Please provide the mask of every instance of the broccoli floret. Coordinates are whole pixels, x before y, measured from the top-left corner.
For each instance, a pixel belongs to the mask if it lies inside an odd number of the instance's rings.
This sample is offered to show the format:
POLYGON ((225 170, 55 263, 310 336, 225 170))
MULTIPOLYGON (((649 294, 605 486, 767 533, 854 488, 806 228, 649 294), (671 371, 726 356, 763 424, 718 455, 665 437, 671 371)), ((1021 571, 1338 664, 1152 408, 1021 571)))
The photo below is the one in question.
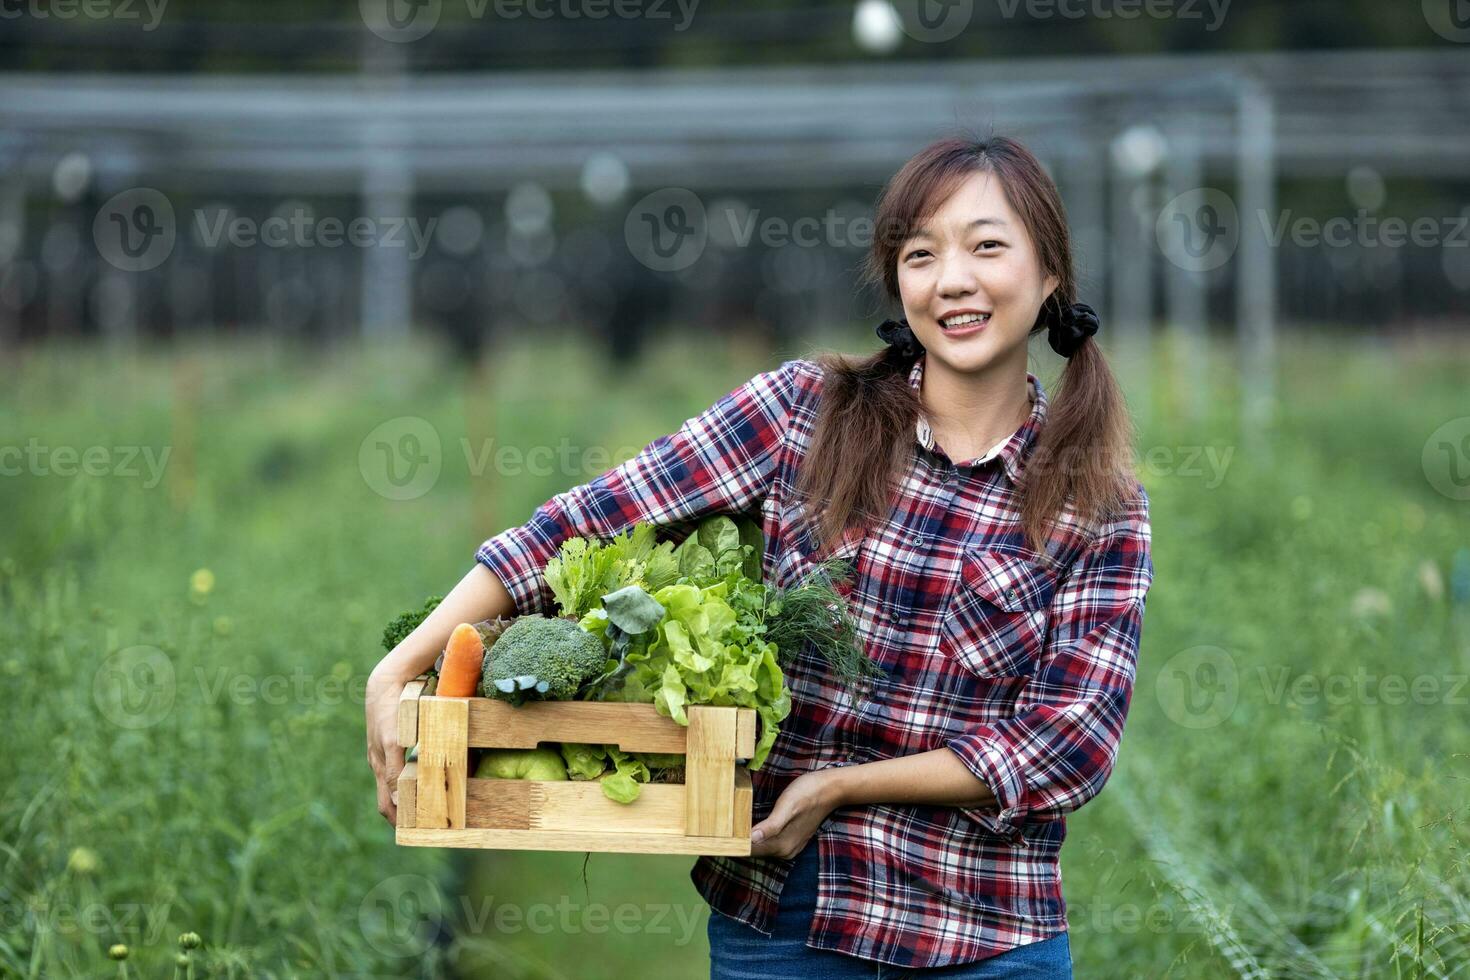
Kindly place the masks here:
POLYGON ((601 640, 570 619, 525 615, 517 618, 505 631, 488 653, 482 671, 481 692, 484 696, 519 703, 528 697, 539 696, 551 700, 572 700, 583 683, 605 670, 607 656, 601 640))

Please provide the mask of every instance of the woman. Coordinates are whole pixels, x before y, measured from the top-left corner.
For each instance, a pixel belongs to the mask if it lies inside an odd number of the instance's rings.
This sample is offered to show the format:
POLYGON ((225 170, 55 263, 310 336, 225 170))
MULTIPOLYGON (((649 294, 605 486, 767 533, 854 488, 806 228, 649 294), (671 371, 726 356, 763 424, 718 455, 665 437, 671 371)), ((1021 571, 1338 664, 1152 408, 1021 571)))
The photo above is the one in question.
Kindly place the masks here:
POLYGON ((369 688, 369 757, 379 777, 379 809, 392 820, 397 758, 391 709, 404 682, 432 662, 454 623, 555 608, 539 570, 569 535, 608 537, 641 520, 678 529, 709 513, 759 512, 766 536, 765 576, 779 586, 797 581, 828 557, 849 558, 855 571, 845 589, 870 656, 884 673, 851 699, 814 657, 799 657, 786 672, 794 704, 765 765, 753 775, 752 857, 700 857, 691 878, 710 906, 711 977, 1070 977, 1071 966, 1058 862, 1067 814, 1097 794, 1112 769, 1131 693, 1145 597, 1152 579, 1147 498, 1131 472, 1131 428, 1119 390, 1094 340, 1097 317, 1077 302, 1067 226, 1056 187, 1030 152, 1012 139, 940 140, 913 157, 892 179, 879 200, 868 272, 906 316, 878 327, 887 347, 866 359, 793 360, 756 377, 628 462, 542 505, 528 523, 484 542, 475 567, 435 612, 375 669, 369 688), (1027 338, 1042 331, 1067 362, 1054 403, 1027 369, 1027 338))

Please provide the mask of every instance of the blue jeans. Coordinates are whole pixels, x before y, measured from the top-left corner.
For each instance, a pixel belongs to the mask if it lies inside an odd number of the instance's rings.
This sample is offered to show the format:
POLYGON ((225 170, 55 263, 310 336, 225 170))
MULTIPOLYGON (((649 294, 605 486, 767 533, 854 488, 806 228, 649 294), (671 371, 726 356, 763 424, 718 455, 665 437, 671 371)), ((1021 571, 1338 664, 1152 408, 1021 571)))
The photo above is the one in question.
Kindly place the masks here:
POLYGON ((830 950, 812 948, 805 945, 817 899, 818 847, 815 836, 797 857, 783 890, 771 937, 711 909, 708 926, 712 980, 898 980, 902 978, 948 980, 1071 980, 1072 970, 1068 933, 1064 932, 1043 941, 1019 947, 977 962, 929 968, 911 969, 859 958, 830 950))

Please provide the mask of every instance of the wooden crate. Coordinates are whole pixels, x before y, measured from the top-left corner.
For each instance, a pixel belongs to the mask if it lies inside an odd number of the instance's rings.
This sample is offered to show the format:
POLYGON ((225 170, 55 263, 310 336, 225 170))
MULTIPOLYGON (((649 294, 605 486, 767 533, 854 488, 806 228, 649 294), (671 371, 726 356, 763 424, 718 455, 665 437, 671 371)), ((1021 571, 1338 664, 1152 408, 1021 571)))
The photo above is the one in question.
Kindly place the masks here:
POLYGON ((581 702, 531 702, 518 706, 487 698, 450 698, 426 695, 422 678, 407 685, 399 705, 399 742, 405 747, 418 746, 417 760, 406 765, 398 781, 397 844, 415 846, 682 854, 749 855, 753 797, 748 769, 734 760, 754 755, 757 717, 753 708, 689 706, 687 728, 659 714, 652 704, 581 702), (639 798, 629 805, 609 800, 598 781, 542 781, 469 778, 470 748, 534 748, 540 742, 609 743, 627 751, 685 754, 685 783, 643 783, 639 798))

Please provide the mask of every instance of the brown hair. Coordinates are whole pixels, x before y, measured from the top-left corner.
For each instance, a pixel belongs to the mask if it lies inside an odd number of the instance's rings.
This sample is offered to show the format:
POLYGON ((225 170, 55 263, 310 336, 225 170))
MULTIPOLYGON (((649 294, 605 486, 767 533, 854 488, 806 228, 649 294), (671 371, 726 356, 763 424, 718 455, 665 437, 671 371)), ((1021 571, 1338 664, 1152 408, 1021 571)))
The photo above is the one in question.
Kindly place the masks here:
MULTIPOLYGON (((867 529, 888 516, 892 491, 907 464, 922 403, 907 379, 914 360, 889 347, 859 359, 827 352, 815 356, 824 369, 823 393, 809 452, 797 480, 796 493, 809 507, 815 502, 818 536, 825 550, 852 524, 867 529), (853 465, 870 459, 879 465, 853 465)), ((1047 330, 1064 305, 1076 302, 1076 287, 1066 215, 1055 184, 1032 153, 1015 139, 993 136, 983 140, 955 137, 937 140, 909 160, 886 185, 877 203, 874 238, 866 260, 863 277, 894 301, 899 301, 897 261, 901 246, 972 172, 993 173, 1028 231, 1043 275, 1056 274, 1060 284, 1044 302, 1031 335, 1047 330)), ((1070 499, 1083 520, 1091 522, 1115 513, 1132 493, 1131 450, 1133 431, 1120 390, 1099 346, 1089 337, 1067 361, 1056 394, 1048 398, 1046 422, 1021 471, 1022 524, 1028 546, 1045 555, 1047 530, 1070 499)))

